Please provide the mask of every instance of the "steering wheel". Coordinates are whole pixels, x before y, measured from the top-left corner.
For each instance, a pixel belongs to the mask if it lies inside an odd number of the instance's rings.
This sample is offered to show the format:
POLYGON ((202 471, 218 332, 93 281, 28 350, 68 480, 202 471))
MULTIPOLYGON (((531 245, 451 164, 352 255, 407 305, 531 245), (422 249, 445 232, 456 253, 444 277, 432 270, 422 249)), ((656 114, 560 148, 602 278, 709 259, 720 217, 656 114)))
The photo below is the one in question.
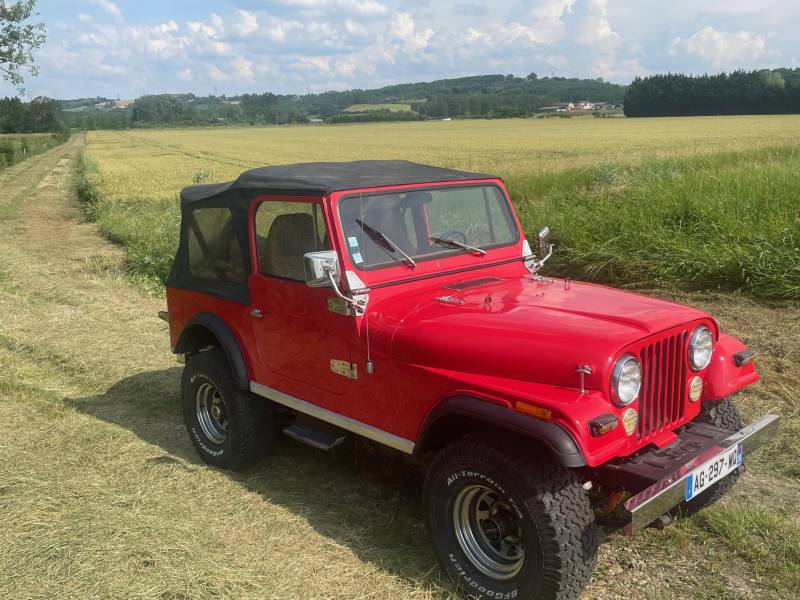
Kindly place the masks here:
POLYGON ((452 239, 455 237, 462 238, 459 240, 455 240, 467 245, 468 241, 467 234, 462 230, 457 230, 455 229, 446 231, 440 234, 435 235, 432 237, 437 237, 441 239, 452 239))

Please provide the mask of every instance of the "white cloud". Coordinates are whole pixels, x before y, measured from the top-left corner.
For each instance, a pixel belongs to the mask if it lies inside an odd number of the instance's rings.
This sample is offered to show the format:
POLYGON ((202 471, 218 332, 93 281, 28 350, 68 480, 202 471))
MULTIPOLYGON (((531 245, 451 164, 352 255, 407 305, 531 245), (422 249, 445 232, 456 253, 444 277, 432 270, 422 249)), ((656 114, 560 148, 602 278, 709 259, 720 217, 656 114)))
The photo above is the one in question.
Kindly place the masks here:
POLYGON ((616 48, 619 44, 621 40, 619 34, 612 30, 608 17, 608 4, 607 0, 587 0, 587 13, 581 25, 578 38, 578 42, 597 48, 601 48, 608 51, 616 48))
POLYGON ((123 19, 121 11, 119 7, 115 3, 110 0, 91 0, 93 4, 98 6, 108 14, 116 19, 121 21, 123 19))
MULTIPOLYGON (((662 0, 639 0, 628 3, 599 0, 405 0, 402 4, 381 0, 240 0, 214 5, 217 14, 197 3, 189 15, 176 4, 171 21, 155 22, 136 11, 120 11, 120 0, 83 0, 94 7, 71 18, 64 28, 54 28, 37 57, 43 72, 27 86, 33 94, 52 93, 61 97, 98 94, 133 96, 142 93, 174 90, 176 82, 184 81, 187 91, 207 94, 209 82, 225 82, 226 94, 263 89, 252 84, 269 73, 267 90, 283 93, 351 87, 370 88, 388 84, 487 73, 503 73, 598 77, 626 84, 636 74, 668 71, 697 73, 774 65, 796 65, 800 54, 796 33, 800 28, 800 11, 792 10, 787 0, 673 0, 666 10, 662 0)), ((45 22, 58 21, 51 3, 40 3, 45 22)))
POLYGON ((236 13, 236 20, 232 28, 237 35, 241 37, 246 37, 258 31, 259 27, 258 19, 256 15, 245 10, 238 10, 236 13))
POLYGON ((551 44, 557 41, 563 37, 566 31, 563 18, 572 8, 577 0, 545 0, 541 2, 531 11, 532 21, 528 28, 532 37, 536 39, 539 43, 551 44))
POLYGON ((214 81, 218 82, 229 81, 230 77, 227 72, 223 71, 219 66, 212 64, 207 67, 207 73, 209 77, 214 81))
POLYGON ((210 19, 211 23, 217 32, 221 33, 224 28, 224 22, 222 18, 218 15, 212 12, 210 19))
POLYGON ((344 23, 344 28, 347 33, 353 36, 362 37, 369 35, 369 31, 366 26, 360 23, 354 21, 348 18, 344 23))
POLYGON ((232 60, 230 64, 233 75, 240 81, 252 81, 255 76, 253 65, 253 63, 243 57, 237 57, 232 60))
POLYGON ((345 10, 366 17, 382 16, 388 13, 388 9, 386 6, 375 0, 340 0, 339 5, 345 10))
POLYGON ((390 31, 393 36, 402 41, 402 46, 405 52, 412 56, 421 50, 426 48, 434 34, 433 29, 427 28, 425 30, 417 32, 414 21, 409 13, 400 13, 392 20, 390 31))
POLYGON ((676 54, 681 51, 704 58, 716 67, 723 67, 731 65, 739 65, 743 63, 750 63, 764 56, 767 51, 765 36, 756 34, 750 31, 742 30, 734 32, 727 32, 718 30, 711 26, 707 26, 687 38, 675 38, 671 43, 670 52, 676 54))
POLYGON ((201 22, 188 22, 187 26, 190 32, 207 36, 212 37, 216 35, 216 30, 213 26, 207 25, 201 22))

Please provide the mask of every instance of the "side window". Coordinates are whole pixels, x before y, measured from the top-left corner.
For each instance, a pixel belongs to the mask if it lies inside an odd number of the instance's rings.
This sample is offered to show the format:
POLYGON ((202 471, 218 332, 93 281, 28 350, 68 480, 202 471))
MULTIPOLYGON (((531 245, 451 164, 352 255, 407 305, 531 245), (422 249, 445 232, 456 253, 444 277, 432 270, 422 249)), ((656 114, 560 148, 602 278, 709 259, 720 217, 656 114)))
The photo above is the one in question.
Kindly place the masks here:
POLYGON ((299 202, 279 202, 265 201, 260 204, 256 212, 255 225, 259 273, 299 281, 304 281, 304 253, 330 249, 330 240, 319 204, 299 202))
POLYGON ((188 250, 190 271, 194 276, 210 280, 234 283, 245 283, 247 277, 244 257, 241 245, 235 231, 231 213, 228 208, 203 208, 192 211, 188 232, 188 250))

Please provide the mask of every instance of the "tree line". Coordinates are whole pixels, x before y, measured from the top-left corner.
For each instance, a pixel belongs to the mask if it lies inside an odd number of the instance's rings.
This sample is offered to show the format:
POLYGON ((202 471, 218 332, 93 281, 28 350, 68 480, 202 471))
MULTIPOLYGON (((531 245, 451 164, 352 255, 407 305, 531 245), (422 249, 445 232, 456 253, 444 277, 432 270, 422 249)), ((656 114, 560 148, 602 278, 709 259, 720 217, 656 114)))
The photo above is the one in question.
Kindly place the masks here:
POLYGON ((709 75, 695 76, 680 74, 667 74, 636 78, 628 88, 624 101, 624 115, 631 117, 724 115, 749 114, 777 114, 800 113, 800 69, 779 69, 775 70, 739 71, 709 75))
POLYGON ((316 115, 324 119, 332 117, 351 105, 394 103, 410 104, 413 110, 427 117, 475 117, 480 118, 528 116, 536 112, 542 107, 556 102, 588 100, 621 104, 625 94, 626 86, 608 83, 600 79, 581 79, 557 77, 539 77, 535 72, 523 77, 508 75, 486 75, 395 85, 369 90, 358 89, 297 96, 278 96, 278 106, 282 108, 292 107, 310 115, 316 115))
POLYGON ((63 122, 61 106, 58 101, 43 97, 34 99, 30 102, 24 103, 17 97, 5 97, 0 99, 0 133, 62 133, 66 128, 63 122))
POLYGON ((390 86, 369 90, 360 89, 303 95, 247 94, 231 98, 214 96, 200 97, 190 94, 164 94, 143 96, 126 108, 116 108, 115 101, 104 98, 88 98, 62 102, 65 109, 64 120, 67 126, 76 129, 112 129, 169 126, 207 126, 231 124, 280 124, 308 122, 310 118, 319 118, 329 122, 353 122, 455 117, 495 118, 530 116, 543 106, 564 100, 576 101, 586 99, 621 104, 626 87, 607 83, 599 79, 580 80, 557 77, 539 78, 534 72, 525 77, 509 75, 487 75, 390 86), (413 113, 372 110, 362 115, 351 115, 342 111, 355 104, 399 103, 411 105, 413 113))

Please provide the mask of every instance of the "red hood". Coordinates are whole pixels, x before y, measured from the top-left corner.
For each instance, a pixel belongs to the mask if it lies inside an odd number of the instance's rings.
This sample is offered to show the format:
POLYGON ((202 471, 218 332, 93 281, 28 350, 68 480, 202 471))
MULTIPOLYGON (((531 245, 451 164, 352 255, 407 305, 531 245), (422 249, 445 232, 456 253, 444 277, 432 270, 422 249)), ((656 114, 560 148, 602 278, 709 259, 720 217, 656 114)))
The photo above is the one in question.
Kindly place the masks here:
POLYGON ((586 382, 588 388, 602 389, 612 360, 627 346, 641 339, 674 326, 709 317, 699 310, 633 293, 595 285, 573 282, 567 289, 563 280, 553 279, 538 282, 526 277, 512 277, 461 290, 445 289, 446 281, 438 280, 436 285, 407 294, 392 293, 370 307, 385 322, 397 323, 390 350, 396 359, 435 368, 578 388, 579 380, 574 371, 580 365, 591 365, 593 373, 586 382), (436 300, 449 295, 455 302, 436 300))

